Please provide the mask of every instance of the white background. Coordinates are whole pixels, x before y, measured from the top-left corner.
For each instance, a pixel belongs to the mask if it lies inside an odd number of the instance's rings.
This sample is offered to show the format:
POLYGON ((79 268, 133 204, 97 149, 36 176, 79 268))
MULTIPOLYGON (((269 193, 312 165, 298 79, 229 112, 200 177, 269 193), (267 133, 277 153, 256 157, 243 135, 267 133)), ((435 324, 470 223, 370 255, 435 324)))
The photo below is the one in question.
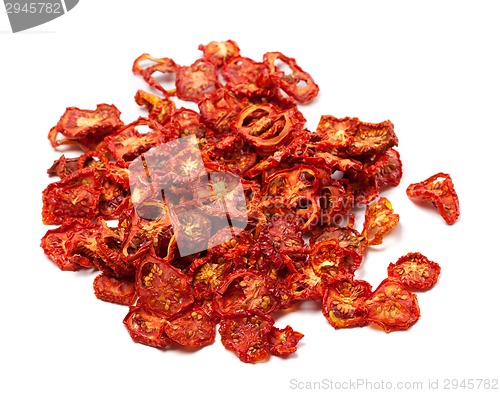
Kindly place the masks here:
POLYGON ((421 2, 231 1, 111 1, 83 0, 67 15, 23 33, 11 34, 6 14, 0 14, 0 141, 3 166, 0 199, 2 227, 0 341, 0 392, 42 391, 70 392, 162 392, 207 390, 250 392, 293 392, 294 382, 360 379, 391 382, 440 380, 442 388, 445 378, 499 378, 498 293, 499 269, 498 246, 498 153, 500 72, 499 49, 500 26, 495 2, 421 2), (128 309, 96 300, 92 288, 93 272, 61 272, 44 255, 38 243, 48 227, 41 225, 41 192, 50 180, 45 171, 60 154, 54 152, 45 136, 68 106, 91 108, 102 102, 117 105, 127 123, 142 113, 132 100, 136 90, 146 85, 130 71, 134 59, 145 51, 157 57, 172 57, 177 63, 187 65, 198 57, 197 44, 228 39, 237 41, 244 55, 259 60, 264 52, 277 50, 296 59, 303 69, 311 73, 322 90, 314 104, 302 108, 310 129, 314 129, 321 115, 354 116, 371 123, 389 119, 394 122, 405 172, 400 187, 385 193, 401 217, 399 226, 382 245, 369 250, 358 277, 370 281, 375 288, 385 276, 387 265, 409 251, 419 251, 443 266, 439 283, 434 289, 418 295, 422 317, 410 331, 388 334, 370 327, 336 331, 327 324, 318 308, 308 304, 276 321, 279 327, 290 324, 305 335, 295 356, 256 365, 243 364, 219 343, 195 352, 160 351, 133 343, 121 322, 128 309), (406 186, 440 171, 451 173, 460 199, 462 215, 455 225, 447 226, 436 211, 414 205, 405 195, 406 186))

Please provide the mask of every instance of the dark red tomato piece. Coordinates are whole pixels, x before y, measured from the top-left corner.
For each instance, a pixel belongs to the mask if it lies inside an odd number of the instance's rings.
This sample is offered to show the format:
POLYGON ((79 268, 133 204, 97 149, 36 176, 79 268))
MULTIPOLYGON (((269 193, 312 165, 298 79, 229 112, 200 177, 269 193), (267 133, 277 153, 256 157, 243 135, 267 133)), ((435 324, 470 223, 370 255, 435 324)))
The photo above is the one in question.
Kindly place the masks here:
POLYGON ((219 85, 216 67, 211 63, 203 59, 199 59, 189 67, 179 67, 176 76, 176 93, 178 98, 183 100, 190 101, 199 102, 204 94, 215 90, 219 85))
POLYGON ((385 279, 366 301, 365 305, 368 311, 367 317, 367 321, 378 325, 384 329, 384 331, 388 333, 393 331, 406 330, 416 323, 420 316, 420 310, 418 304, 416 295, 404 288, 400 282, 390 279, 385 279))
POLYGON ((68 158, 62 155, 59 159, 55 160, 51 167, 47 170, 48 176, 58 176, 62 179, 79 169, 78 166, 78 162, 79 158, 68 158))
POLYGON ((285 356, 296 352, 298 343, 304 336, 302 333, 294 331, 291 326, 287 325, 284 329, 280 329, 273 326, 269 334, 270 352, 272 355, 279 356, 285 356))
POLYGON ((302 70, 297 64, 295 59, 286 56, 279 52, 269 52, 264 54, 264 62, 268 64, 271 74, 277 74, 280 78, 280 87, 288 94, 294 98, 297 102, 304 103, 308 103, 314 99, 319 93, 319 88, 310 74, 302 70), (279 67, 280 62, 288 67, 291 72, 287 73, 283 72, 279 67))
POLYGON ((255 61, 246 57, 236 56, 231 59, 227 64, 225 64, 221 71, 222 74, 227 83, 233 87, 244 86, 249 86, 249 90, 253 90, 257 89, 256 83, 259 77, 263 74, 269 74, 269 68, 266 64, 255 61))
POLYGON ((136 296, 135 281, 130 279, 124 278, 119 279, 102 274, 99 274, 94 280, 93 285, 95 296, 99 299, 108 302, 129 306, 135 304, 136 296))
POLYGON ((71 218, 78 218, 93 219, 99 214, 98 205, 102 189, 99 179, 94 168, 86 168, 74 172, 60 181, 49 184, 42 194, 43 205, 42 212, 42 219, 44 224, 60 224, 71 218))
POLYGON ((142 261, 137 270, 136 284, 140 304, 152 311, 159 313, 169 319, 178 315, 192 306, 194 299, 191 290, 190 280, 187 276, 164 260, 148 255, 142 261))
POLYGON ((204 59, 210 62, 218 67, 222 66, 235 57, 239 55, 240 49, 235 41, 231 40, 225 41, 212 41, 205 45, 199 45, 198 49, 202 51, 204 59))
POLYGON ((436 208, 447 224, 452 225, 458 218, 460 213, 458 196, 457 195, 451 178, 449 174, 442 173, 438 173, 419 183, 414 183, 409 185, 406 191, 407 195, 414 201, 423 201, 432 203, 436 208))
POLYGON ((332 282, 326 286, 324 294, 322 312, 330 324, 336 329, 350 327, 363 326, 367 324, 366 318, 367 312, 365 305, 365 301, 371 294, 372 287, 368 282, 360 280, 345 279, 332 282))
POLYGON ((402 177, 402 164, 399 153, 394 149, 391 148, 377 156, 374 162, 369 165, 366 169, 368 173, 374 175, 379 187, 387 187, 385 186, 395 187, 399 185, 402 177))
POLYGON ((124 324, 133 340, 138 343, 156 348, 163 349, 171 343, 171 339, 164 333, 166 322, 166 318, 163 316, 150 311, 142 307, 132 306, 123 321, 124 324))
POLYGON ((168 337, 179 344, 185 346, 198 348, 212 344, 215 340, 216 326, 215 320, 212 316, 210 310, 202 306, 195 306, 194 308, 190 309, 183 314, 176 318, 166 322, 165 327, 165 332, 168 337))
POLYGON ((221 316, 243 313, 247 313, 263 315, 270 315, 276 308, 278 303, 267 286, 264 278, 256 273, 248 271, 235 271, 227 276, 217 287, 213 302, 214 308, 221 316))
POLYGON ((250 316, 241 316, 225 317, 221 319, 219 330, 222 343, 226 349, 234 352, 240 360, 246 363, 256 363, 268 360, 270 353, 270 347, 268 335, 272 328, 273 324, 272 320, 263 317, 248 315, 250 316))
POLYGON ((434 286, 438 279, 441 269, 439 264, 430 260, 419 252, 412 252, 400 257, 396 263, 391 263, 388 267, 388 277, 398 281, 407 289, 412 291, 427 290, 434 286))
POLYGON ((362 234, 367 240, 368 246, 382 244, 383 238, 384 236, 395 228, 399 221, 399 215, 394 213, 392 205, 387 198, 381 197, 379 200, 369 205, 366 210, 365 215, 365 220, 362 234))

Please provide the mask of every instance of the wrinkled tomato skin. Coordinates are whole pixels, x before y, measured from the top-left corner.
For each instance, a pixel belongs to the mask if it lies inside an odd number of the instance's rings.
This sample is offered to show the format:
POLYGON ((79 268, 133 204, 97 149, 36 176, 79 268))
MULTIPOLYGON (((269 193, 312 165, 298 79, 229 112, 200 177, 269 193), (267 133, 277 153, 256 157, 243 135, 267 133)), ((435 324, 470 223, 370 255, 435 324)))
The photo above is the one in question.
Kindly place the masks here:
POLYGON ((411 291, 424 291, 433 287, 437 282, 441 269, 440 265, 435 262, 431 261, 426 257, 420 253, 416 252, 411 252, 399 258, 396 263, 391 263, 388 267, 388 277, 399 282, 407 289, 411 291))

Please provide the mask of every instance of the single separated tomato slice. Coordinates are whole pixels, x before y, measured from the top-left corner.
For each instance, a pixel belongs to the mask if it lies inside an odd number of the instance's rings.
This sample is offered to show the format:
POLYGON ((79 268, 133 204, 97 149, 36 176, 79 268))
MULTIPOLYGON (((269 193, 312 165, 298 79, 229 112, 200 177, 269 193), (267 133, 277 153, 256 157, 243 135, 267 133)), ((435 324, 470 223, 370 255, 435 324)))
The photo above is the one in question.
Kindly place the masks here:
POLYGON ((343 279, 335 281, 330 284, 325 288, 322 311, 327 320, 335 329, 348 327, 363 326, 367 324, 366 318, 367 312, 365 305, 366 300, 371 294, 372 287, 368 282, 360 280, 343 279))
POLYGON ((170 338, 165 334, 164 330, 166 322, 166 318, 164 316, 157 314, 142 307, 132 306, 123 321, 124 324, 133 340, 138 343, 149 346, 162 349, 169 345, 171 342, 170 338))
POLYGON ((251 315, 225 317, 220 321, 219 331, 222 343, 226 349, 234 352, 240 360, 246 363, 255 363, 268 360, 270 353, 270 347, 268 335, 271 330, 273 325, 273 321, 267 318, 251 315))
POLYGON ((442 173, 438 173, 421 182, 410 184, 406 191, 408 197, 414 201, 424 201, 431 202, 436 208, 447 224, 452 225, 458 218, 460 213, 459 210, 459 201, 451 178, 449 174, 442 173))
POLYGON ((272 355, 279 356, 283 356, 291 354, 296 352, 298 342, 305 336, 301 333, 293 330, 291 326, 287 325, 285 328, 281 329, 273 326, 269 334, 270 352, 272 355))
POLYGON ((367 207, 365 214, 365 220, 362 235, 367 238, 368 245, 377 245, 382 244, 384 236, 395 228, 399 221, 399 215, 394 213, 392 205, 386 197, 380 197, 378 201, 374 202, 367 207))
POLYGON ((436 284, 441 268, 437 263, 430 260, 419 252, 412 252, 400 257, 396 263, 391 263, 388 267, 388 277, 400 282, 407 290, 428 290, 436 284))
POLYGON ((366 319, 369 322, 378 325, 384 329, 387 333, 395 331, 406 330, 416 323, 420 316, 420 311, 416 295, 404 288, 400 282, 389 279, 385 279, 366 301, 365 305, 368 311, 366 319))

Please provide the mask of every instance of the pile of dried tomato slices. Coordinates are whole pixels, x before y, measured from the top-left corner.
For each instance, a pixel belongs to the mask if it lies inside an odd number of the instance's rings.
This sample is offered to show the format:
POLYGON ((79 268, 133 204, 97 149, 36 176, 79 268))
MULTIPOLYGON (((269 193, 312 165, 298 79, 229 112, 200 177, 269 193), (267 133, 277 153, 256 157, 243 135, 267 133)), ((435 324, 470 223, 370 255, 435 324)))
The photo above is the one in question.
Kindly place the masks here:
MULTIPOLYGON (((99 104, 94 111, 69 107, 47 136, 54 148, 67 144, 83 152, 76 158, 59 157, 48 171, 49 175, 61 178, 43 190, 43 223, 60 226, 47 232, 40 243, 47 256, 63 270, 95 269, 100 271, 93 284, 98 299, 131 307, 123 322, 135 342, 163 349, 173 343, 191 347, 202 347, 214 343, 217 325, 223 345, 245 362, 253 363, 293 353, 303 335, 289 327, 277 328, 272 315, 306 299, 321 303, 324 316, 335 329, 376 324, 387 332, 409 329, 420 317, 415 291, 429 289, 437 282, 440 266, 418 253, 409 253, 388 267, 388 276, 374 291, 368 282, 354 279, 367 248, 382 243, 384 236, 398 224, 399 216, 385 197, 379 197, 379 189, 398 186, 403 172, 392 122, 373 124, 354 119, 323 115, 314 133, 304 127, 306 120, 296 105, 309 103, 320 91, 310 74, 302 70, 293 59, 278 52, 265 53, 261 62, 242 56, 234 40, 200 45, 203 56, 189 66, 180 66, 169 58, 155 58, 145 53, 134 62, 133 70, 161 95, 139 90, 134 100, 149 113, 128 125, 120 121, 120 112, 114 105, 99 104), (186 209, 193 242, 206 235, 207 244, 218 245, 182 258, 168 213, 161 204, 149 202, 143 194, 129 191, 129 163, 152 148, 187 135, 195 135, 207 172, 230 172, 240 176, 245 193, 248 222, 243 232, 220 245, 217 239, 226 234, 215 230, 214 219, 186 209), (361 232, 356 231, 353 209, 366 205, 365 221, 361 232), (164 73, 175 79, 175 89, 166 90, 156 77, 164 73), (173 97, 197 103, 200 112, 177 107, 173 97)), ((410 186, 408 196, 433 202, 450 224, 458 218, 458 201, 448 174, 439 174, 423 183, 410 186)), ((171 193, 176 196, 178 206, 188 205, 202 196, 191 187, 172 186, 171 193)), ((166 173, 190 167, 180 153, 166 173)))

